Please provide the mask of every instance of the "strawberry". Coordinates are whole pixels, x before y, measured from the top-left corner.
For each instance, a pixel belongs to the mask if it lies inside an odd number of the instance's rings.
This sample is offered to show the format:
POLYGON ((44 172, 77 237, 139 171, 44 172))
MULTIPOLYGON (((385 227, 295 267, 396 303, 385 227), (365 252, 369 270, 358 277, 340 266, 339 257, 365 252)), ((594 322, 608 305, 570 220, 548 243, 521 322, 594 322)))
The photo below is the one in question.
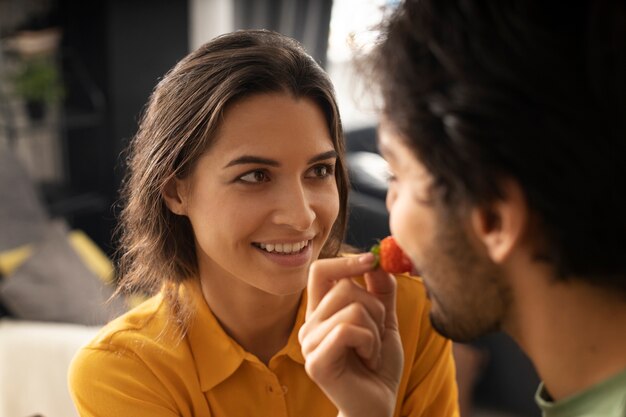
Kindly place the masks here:
POLYGON ((387 236, 369 250, 375 255, 377 259, 376 263, 386 272, 395 274, 407 272, 411 272, 413 268, 412 263, 408 257, 397 244, 393 236, 387 236))

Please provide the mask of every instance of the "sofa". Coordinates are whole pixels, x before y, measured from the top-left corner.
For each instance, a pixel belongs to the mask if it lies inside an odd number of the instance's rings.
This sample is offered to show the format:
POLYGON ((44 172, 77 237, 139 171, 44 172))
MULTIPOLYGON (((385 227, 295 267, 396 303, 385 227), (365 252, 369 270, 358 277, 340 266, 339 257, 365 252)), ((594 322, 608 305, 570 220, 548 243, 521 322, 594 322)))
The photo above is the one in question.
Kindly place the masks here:
POLYGON ((67 417, 76 415, 67 387, 67 368, 77 349, 93 337, 104 323, 127 309, 126 303, 120 299, 110 299, 113 292, 113 265, 107 256, 83 231, 74 229, 61 217, 51 217, 39 194, 37 186, 30 178, 27 171, 11 149, 0 147, 0 417, 67 417))
POLYGON ((12 319, 6 317, 0 320, 0 392, 0 417, 24 417, 37 415, 47 417, 69 417, 78 416, 70 397, 67 386, 67 370, 72 357, 79 348, 96 334, 100 327, 74 324, 12 319))

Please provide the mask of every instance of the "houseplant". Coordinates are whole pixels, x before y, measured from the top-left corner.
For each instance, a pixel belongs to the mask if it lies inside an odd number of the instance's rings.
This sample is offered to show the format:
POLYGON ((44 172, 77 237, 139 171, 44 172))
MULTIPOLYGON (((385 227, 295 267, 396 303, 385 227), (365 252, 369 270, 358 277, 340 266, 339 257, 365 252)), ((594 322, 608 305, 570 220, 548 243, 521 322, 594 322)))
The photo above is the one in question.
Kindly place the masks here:
POLYGON ((24 100, 28 114, 34 120, 39 120, 45 116, 46 107, 63 99, 65 92, 60 74, 57 65, 52 57, 44 55, 37 56, 23 57, 18 66, 13 78, 13 86, 15 94, 24 100))

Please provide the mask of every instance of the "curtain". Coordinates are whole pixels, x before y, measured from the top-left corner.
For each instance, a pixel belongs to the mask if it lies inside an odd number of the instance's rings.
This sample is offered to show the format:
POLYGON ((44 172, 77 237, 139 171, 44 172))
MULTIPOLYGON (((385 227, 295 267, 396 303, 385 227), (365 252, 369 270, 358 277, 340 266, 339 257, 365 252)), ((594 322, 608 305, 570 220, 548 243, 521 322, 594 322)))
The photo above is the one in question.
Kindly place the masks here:
POLYGON ((302 43, 308 52, 322 67, 326 67, 326 59, 332 4, 332 0, 234 0, 234 18, 235 29, 266 29, 276 31, 296 39, 302 43))

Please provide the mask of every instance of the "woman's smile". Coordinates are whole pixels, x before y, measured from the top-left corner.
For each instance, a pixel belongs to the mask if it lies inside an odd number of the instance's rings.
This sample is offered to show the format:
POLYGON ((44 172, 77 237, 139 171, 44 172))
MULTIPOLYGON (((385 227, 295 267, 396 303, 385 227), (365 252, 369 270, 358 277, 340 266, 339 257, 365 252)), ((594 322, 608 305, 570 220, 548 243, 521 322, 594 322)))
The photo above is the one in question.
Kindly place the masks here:
POLYGON ((311 240, 301 240, 303 241, 276 243, 254 243, 251 245, 267 259, 276 264, 283 267, 299 267, 307 265, 311 262, 313 252, 312 249, 311 240))
POLYGON ((297 253, 303 250, 310 243, 309 239, 296 242, 292 243, 288 242, 280 243, 253 243, 253 246, 257 247, 271 253, 273 252, 281 254, 292 254, 297 253))

